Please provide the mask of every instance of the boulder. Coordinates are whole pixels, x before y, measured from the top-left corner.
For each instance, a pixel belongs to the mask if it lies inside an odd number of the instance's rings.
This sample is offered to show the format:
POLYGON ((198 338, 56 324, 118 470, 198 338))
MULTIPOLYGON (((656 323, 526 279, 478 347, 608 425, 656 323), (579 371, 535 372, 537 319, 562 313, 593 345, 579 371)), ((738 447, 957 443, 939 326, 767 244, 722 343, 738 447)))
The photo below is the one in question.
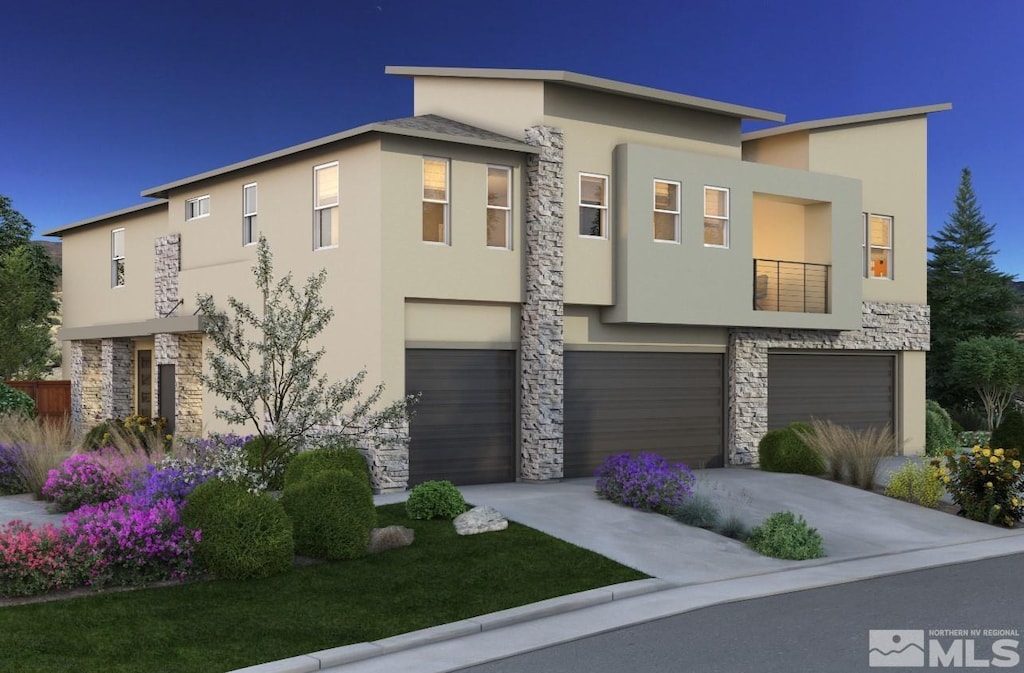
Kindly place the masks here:
POLYGON ((382 528, 375 528, 371 529, 368 550, 369 554, 377 554, 389 550, 411 545, 413 543, 415 534, 412 529, 402 526, 395 525, 382 528))
POLYGON ((503 530, 507 528, 509 521, 499 512, 490 506, 478 506, 456 517, 453 522, 458 535, 468 535, 503 530))

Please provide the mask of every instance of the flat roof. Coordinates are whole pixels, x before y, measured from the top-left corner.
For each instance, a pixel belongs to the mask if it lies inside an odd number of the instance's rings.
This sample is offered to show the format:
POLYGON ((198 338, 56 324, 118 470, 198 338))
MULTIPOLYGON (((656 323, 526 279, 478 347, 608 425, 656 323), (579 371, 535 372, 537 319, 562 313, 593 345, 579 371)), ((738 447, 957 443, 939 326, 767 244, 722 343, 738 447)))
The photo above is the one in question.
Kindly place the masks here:
POLYGON ((649 100, 676 106, 707 111, 743 119, 784 122, 785 114, 692 96, 684 94, 561 70, 502 69, 445 67, 386 66, 385 74, 407 76, 533 80, 557 83, 569 86, 599 91, 645 100, 649 100))
POLYGON ((952 103, 941 103, 937 104, 831 118, 794 123, 769 128, 742 134, 742 141, 751 140, 797 132, 818 130, 858 124, 878 122, 928 114, 952 109, 952 103))
POLYGON ((57 227, 44 232, 40 235, 47 236, 58 236, 69 230, 85 226, 121 216, 130 214, 160 206, 166 206, 168 202, 166 199, 159 199, 119 210, 57 227))

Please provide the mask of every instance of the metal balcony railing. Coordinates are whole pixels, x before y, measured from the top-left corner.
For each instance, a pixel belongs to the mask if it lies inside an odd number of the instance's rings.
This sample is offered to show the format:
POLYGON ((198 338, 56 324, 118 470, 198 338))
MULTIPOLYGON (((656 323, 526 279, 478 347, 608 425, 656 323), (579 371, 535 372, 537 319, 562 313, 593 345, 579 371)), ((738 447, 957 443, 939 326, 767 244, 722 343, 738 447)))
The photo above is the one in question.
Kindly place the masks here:
POLYGON ((829 313, 830 275, 831 265, 767 259, 753 259, 753 306, 755 310, 768 311, 814 313, 829 313))

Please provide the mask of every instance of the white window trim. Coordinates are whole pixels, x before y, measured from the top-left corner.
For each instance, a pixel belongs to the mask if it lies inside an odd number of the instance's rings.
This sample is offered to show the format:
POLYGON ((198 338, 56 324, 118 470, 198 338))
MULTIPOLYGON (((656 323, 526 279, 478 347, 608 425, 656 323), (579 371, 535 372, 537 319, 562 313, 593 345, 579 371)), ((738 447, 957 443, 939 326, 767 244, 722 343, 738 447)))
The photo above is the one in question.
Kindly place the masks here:
POLYGON ((124 264, 125 256, 123 248, 121 255, 116 255, 114 243, 115 236, 119 231, 122 235, 122 249, 126 243, 125 227, 111 230, 111 236, 110 243, 111 247, 110 270, 111 289, 115 289, 125 287, 126 283, 126 277, 125 282, 118 284, 116 267, 119 260, 124 264))
MULTIPOLYGON (((597 208, 604 211, 602 234, 598 236, 579 233, 579 237, 594 240, 608 240, 611 225, 610 216, 610 178, 608 175, 585 172, 579 172, 578 191, 578 208, 597 208), (599 178, 604 180, 604 195, 605 203, 602 205, 586 204, 582 201, 583 192, 582 187, 583 177, 599 178)), ((579 223, 577 223, 577 232, 579 229, 579 223)))
POLYGON ((891 281, 894 277, 894 251, 893 240, 894 216, 875 213, 863 212, 863 226, 862 253, 864 278, 871 280, 891 281), (889 236, 889 246, 870 245, 870 227, 871 217, 885 218, 888 222, 889 236), (871 273, 871 250, 876 248, 889 251, 887 270, 887 276, 876 276, 871 273))
POLYGON ((258 226, 258 182, 254 182, 243 185, 242 204, 243 242, 243 246, 249 246, 256 245, 258 241, 258 236, 254 235, 258 226), (255 190, 255 209, 251 212, 246 212, 246 190, 251 187, 255 190), (257 226, 246 232, 247 223, 246 220, 249 216, 257 218, 257 226), (246 242, 246 234, 249 234, 250 240, 246 242))
POLYGON ((209 194, 185 200, 185 221, 190 221, 209 217, 211 208, 210 207, 210 196, 209 194), (191 204, 197 204, 197 211, 202 211, 201 203, 206 202, 206 212, 193 216, 189 216, 191 204))
MULTIPOLYGON (((730 238, 731 196, 730 189, 711 185, 704 185, 705 194, 702 201, 703 205, 705 219, 715 219, 724 222, 723 233, 723 244, 710 244, 704 241, 704 247, 723 249, 728 249, 730 246, 730 238), (706 209, 706 190, 711 190, 724 192, 726 196, 725 201, 725 216, 709 215, 706 209)), ((704 224, 702 219, 702 234, 704 224)))
MULTIPOLYGON (((484 247, 493 250, 508 251, 512 251, 512 220, 513 190, 512 185, 513 171, 511 167, 499 165, 487 165, 488 174, 491 169, 504 171, 507 175, 507 187, 506 200, 509 206, 498 206, 490 204, 489 193, 488 191, 487 211, 494 210, 505 212, 505 237, 506 245, 502 246, 493 246, 488 244, 484 247)), ((486 229, 485 231, 485 245, 486 243, 486 229)))
MULTIPOLYGON (((313 221, 313 243, 314 250, 323 250, 334 249, 338 247, 338 242, 333 242, 329 245, 321 245, 320 230, 319 222, 317 220, 317 213, 322 210, 333 208, 339 208, 339 220, 340 218, 340 169, 338 172, 338 182, 335 201, 333 204, 322 205, 318 204, 318 198, 317 189, 318 181, 317 177, 318 171, 339 166, 339 161, 333 161, 313 167, 313 210, 314 214, 313 221)), ((340 223, 339 221, 337 234, 340 239, 340 223)), ((332 235, 336 232, 332 231, 332 235)))
POLYGON ((420 235, 421 243, 428 245, 441 246, 451 246, 451 238, 450 204, 451 196, 451 158, 431 156, 424 155, 421 161, 421 195, 422 203, 435 203, 443 205, 444 224, 442 241, 431 241, 423 240, 422 227, 422 208, 421 210, 420 235), (445 162, 445 200, 429 199, 425 197, 426 188, 425 181, 425 165, 428 160, 445 162))
POLYGON ((681 183, 677 181, 660 179, 655 178, 652 183, 652 201, 653 213, 669 214, 674 215, 674 239, 660 239, 654 236, 653 230, 652 235, 654 243, 681 244, 681 233, 680 229, 681 209, 681 194, 682 188, 681 183), (657 208, 657 184, 660 183, 674 185, 676 188, 675 210, 665 210, 657 208))

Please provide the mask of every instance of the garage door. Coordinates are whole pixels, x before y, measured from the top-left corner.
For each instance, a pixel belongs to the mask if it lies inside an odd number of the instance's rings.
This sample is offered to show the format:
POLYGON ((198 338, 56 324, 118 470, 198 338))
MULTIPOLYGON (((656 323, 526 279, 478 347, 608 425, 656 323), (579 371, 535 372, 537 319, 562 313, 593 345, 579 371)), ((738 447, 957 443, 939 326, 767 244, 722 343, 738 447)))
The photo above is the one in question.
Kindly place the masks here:
POLYGON ((626 452, 655 452, 673 461, 682 461, 693 467, 710 467, 723 465, 724 419, 723 355, 717 354, 570 351, 565 354, 565 406, 564 425, 565 477, 590 477, 606 456, 626 452))
POLYGON ((768 422, 769 429, 779 428, 796 421, 809 421, 812 417, 827 420, 856 429, 864 429, 873 425, 879 426, 889 423, 894 427, 895 389, 895 355, 891 353, 873 354, 802 354, 769 353, 769 389, 768 422))
POLYGON ((421 398, 414 408, 414 416, 410 426, 410 486, 432 479, 445 479, 457 484, 514 481, 515 423, 515 351, 408 349, 406 353, 406 389, 408 394, 419 393, 421 398))

